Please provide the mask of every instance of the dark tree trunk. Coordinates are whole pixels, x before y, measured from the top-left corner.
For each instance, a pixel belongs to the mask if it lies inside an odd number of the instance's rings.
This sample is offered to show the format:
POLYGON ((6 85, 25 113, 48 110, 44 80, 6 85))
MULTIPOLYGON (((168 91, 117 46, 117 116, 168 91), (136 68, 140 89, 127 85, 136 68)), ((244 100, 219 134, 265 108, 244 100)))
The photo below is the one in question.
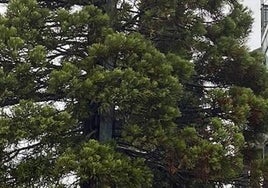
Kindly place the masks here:
POLYGON ((99 105, 97 103, 93 102, 94 103, 89 104, 89 115, 85 120, 84 118, 83 127, 83 135, 88 139, 94 139, 98 140, 99 138, 99 131, 100 117, 98 113, 98 111, 99 105))
POLYGON ((97 181, 92 179, 91 180, 84 182, 80 183, 80 188, 97 188, 97 181))

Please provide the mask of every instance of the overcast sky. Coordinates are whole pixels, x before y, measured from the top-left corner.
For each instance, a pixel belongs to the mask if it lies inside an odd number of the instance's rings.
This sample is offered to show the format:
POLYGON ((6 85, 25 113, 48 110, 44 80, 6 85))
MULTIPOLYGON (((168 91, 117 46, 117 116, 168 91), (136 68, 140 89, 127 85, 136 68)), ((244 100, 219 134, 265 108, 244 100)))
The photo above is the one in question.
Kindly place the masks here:
POLYGON ((252 11, 254 19, 254 23, 252 28, 252 32, 249 37, 248 41, 248 45, 252 50, 260 47, 261 45, 261 23, 260 8, 261 0, 242 0, 244 4, 245 5, 249 7, 252 11))

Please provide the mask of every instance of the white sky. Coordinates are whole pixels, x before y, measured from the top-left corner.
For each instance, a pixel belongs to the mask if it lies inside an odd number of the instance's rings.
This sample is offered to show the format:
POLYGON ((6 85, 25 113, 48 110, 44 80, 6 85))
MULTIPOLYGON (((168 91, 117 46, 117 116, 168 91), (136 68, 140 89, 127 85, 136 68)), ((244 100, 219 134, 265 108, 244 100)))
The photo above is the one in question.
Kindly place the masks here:
POLYGON ((261 23, 260 8, 261 0, 242 0, 243 4, 247 6, 252 11, 253 15, 252 15, 254 18, 254 22, 252 27, 252 31, 249 37, 248 42, 248 46, 249 46, 251 50, 253 50, 260 47, 261 45, 261 23))

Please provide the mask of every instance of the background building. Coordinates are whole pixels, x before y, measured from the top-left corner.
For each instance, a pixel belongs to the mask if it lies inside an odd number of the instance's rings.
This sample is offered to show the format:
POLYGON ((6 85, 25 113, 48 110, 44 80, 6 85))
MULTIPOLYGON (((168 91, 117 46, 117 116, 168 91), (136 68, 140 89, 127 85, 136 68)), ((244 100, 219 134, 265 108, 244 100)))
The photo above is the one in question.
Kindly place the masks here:
POLYGON ((262 51, 265 53, 266 63, 268 62, 268 0, 261 0, 261 41, 262 51))

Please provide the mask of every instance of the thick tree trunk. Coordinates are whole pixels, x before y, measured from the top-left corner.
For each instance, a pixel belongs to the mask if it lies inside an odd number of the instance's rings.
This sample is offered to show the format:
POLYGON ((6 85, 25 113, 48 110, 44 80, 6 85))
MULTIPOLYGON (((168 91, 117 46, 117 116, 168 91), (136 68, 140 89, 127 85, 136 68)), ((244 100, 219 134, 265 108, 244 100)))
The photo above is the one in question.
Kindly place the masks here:
POLYGON ((83 134, 85 138, 90 139, 94 139, 98 140, 99 138, 99 128, 100 120, 98 112, 99 105, 97 103, 93 103, 89 105, 89 117, 85 118, 83 124, 83 134))
MULTIPOLYGON (((113 109, 111 108, 107 114, 100 114, 99 111, 99 104, 94 102, 89 105, 89 110, 91 115, 84 121, 83 128, 83 134, 91 139, 95 139, 104 142, 108 140, 112 139, 113 125, 113 109)), ((94 5, 99 7, 103 9, 108 15, 112 16, 114 12, 115 5, 115 1, 113 0, 105 0, 95 1, 93 0, 94 5), (101 3, 99 4, 96 3, 101 3)), ((97 180, 92 178, 87 181, 83 182, 80 183, 80 187, 83 188, 97 188, 99 183, 97 180)))

